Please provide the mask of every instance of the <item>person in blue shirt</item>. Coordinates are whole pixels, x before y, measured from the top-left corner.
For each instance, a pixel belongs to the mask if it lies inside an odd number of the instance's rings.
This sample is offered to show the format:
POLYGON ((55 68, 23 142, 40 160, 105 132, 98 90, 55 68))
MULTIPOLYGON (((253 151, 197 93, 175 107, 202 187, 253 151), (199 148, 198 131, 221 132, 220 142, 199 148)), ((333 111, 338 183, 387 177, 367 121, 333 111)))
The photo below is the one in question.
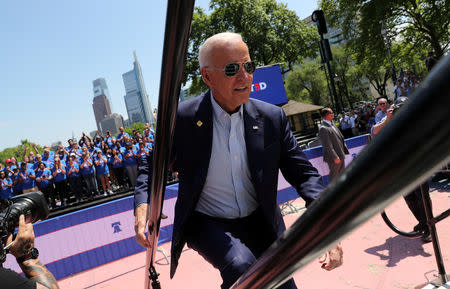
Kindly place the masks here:
POLYGON ((19 175, 19 169, 18 167, 14 167, 13 171, 13 175, 11 177, 13 184, 14 195, 16 196, 22 194, 23 192, 21 179, 19 175))
POLYGON ((127 139, 131 138, 130 137, 128 133, 124 132, 124 128, 122 127, 120 127, 119 130, 120 131, 118 135, 117 133, 117 141, 120 142, 121 146, 124 147, 126 146, 127 139))
POLYGON ((106 136, 104 140, 104 141, 110 149, 114 148, 115 142, 116 142, 116 138, 115 137, 111 135, 110 131, 108 131, 106 132, 106 136))
POLYGON ((81 200, 83 193, 82 177, 81 177, 79 164, 77 162, 77 157, 73 152, 69 157, 69 162, 67 165, 67 175, 71 190, 74 195, 77 202, 81 201, 81 200))
POLYGON ((27 168, 27 163, 22 161, 21 165, 21 169, 18 174, 19 174, 19 181, 21 182, 22 186, 23 193, 33 192, 38 190, 35 180, 35 174, 33 169, 29 168, 27 168))
POLYGON ((66 167, 61 161, 57 155, 54 159, 54 164, 52 169, 52 173, 56 192, 59 194, 59 198, 61 202, 62 207, 63 206, 67 205, 68 191, 67 178, 66 173, 67 175, 66 167))
POLYGON ((104 195, 113 194, 110 187, 109 176, 109 169, 107 163, 108 161, 106 157, 102 153, 102 151, 97 151, 97 154, 94 159, 95 166, 96 170, 97 178, 100 179, 100 183, 101 183, 104 194, 104 195))
POLYGON ((127 175, 127 176, 132 188, 134 188, 135 187, 138 174, 137 163, 137 158, 138 158, 136 149, 132 144, 131 142, 130 142, 126 144, 125 152, 124 150, 123 155, 124 162, 123 160, 124 167, 127 175))
POLYGON ((127 181, 125 177, 122 154, 116 149, 112 149, 110 159, 109 157, 108 162, 112 165, 112 169, 117 180, 118 184, 121 189, 125 187, 127 183, 127 181))
POLYGON ((42 156, 42 161, 47 164, 45 165, 49 168, 51 168, 53 167, 54 157, 54 155, 53 157, 49 148, 45 148, 43 153, 42 156))
POLYGON ((51 170, 45 166, 45 163, 41 162, 40 161, 38 169, 36 171, 36 181, 40 190, 44 193, 44 195, 46 198, 50 207, 52 208, 56 208, 56 199, 55 192, 53 184, 53 176, 51 170))
POLYGON ((138 164, 140 164, 144 162, 147 157, 150 153, 150 150, 145 146, 144 142, 140 141, 138 147, 139 147, 137 151, 138 160, 138 164))
POLYGON ((81 174, 86 184, 87 188, 87 193, 90 199, 91 198, 97 194, 98 190, 96 184, 94 174, 94 165, 93 161, 90 157, 89 153, 87 151, 83 151, 82 157, 83 157, 81 164, 80 163, 81 174))
POLYGON ((0 171, 0 198, 1 200, 8 199, 12 197, 13 197, 13 191, 12 186, 13 188, 13 183, 10 177, 7 176, 4 170, 0 171))

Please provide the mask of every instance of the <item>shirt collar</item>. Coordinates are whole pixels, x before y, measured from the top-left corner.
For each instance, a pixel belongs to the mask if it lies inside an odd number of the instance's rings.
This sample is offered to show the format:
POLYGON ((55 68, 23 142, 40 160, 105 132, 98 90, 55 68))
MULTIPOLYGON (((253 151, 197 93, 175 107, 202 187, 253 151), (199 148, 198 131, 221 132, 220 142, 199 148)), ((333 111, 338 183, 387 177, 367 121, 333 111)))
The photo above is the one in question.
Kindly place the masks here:
MULTIPOLYGON (((216 101, 213 96, 212 90, 211 92, 210 90, 210 94, 213 111, 214 116, 218 119, 221 119, 224 115, 228 115, 229 117, 229 114, 225 111, 223 109, 216 101)), ((243 116, 243 105, 241 105, 237 113, 238 113, 240 118, 241 117, 243 116)))
POLYGON ((323 119, 323 121, 331 125, 333 124, 329 121, 324 119, 323 119))

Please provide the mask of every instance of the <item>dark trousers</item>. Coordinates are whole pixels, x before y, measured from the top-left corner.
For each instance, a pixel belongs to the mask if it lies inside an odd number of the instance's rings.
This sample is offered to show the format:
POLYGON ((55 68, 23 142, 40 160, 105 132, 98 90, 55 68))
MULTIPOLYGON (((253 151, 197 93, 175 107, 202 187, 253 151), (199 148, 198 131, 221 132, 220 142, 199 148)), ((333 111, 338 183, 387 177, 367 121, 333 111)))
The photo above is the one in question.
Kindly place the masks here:
POLYGON ((87 175, 83 175, 83 178, 86 184, 87 191, 87 195, 90 196, 96 193, 97 191, 97 189, 95 181, 94 174, 91 174, 87 175))
POLYGON ((81 177, 70 177, 68 179, 71 189, 72 193, 74 194, 76 199, 80 199, 82 196, 83 189, 82 185, 82 181, 81 177))
POLYGON ((68 188, 66 180, 65 180, 58 182, 54 182, 55 188, 55 190, 59 195, 60 200, 62 204, 65 203, 68 196, 68 188))
MULTIPOLYGON (((226 289, 232 286, 234 283, 262 254, 277 238, 276 234, 272 231, 261 211, 259 210, 244 218, 230 220, 210 217, 206 215, 196 212, 191 217, 185 233, 188 246, 199 253, 204 259, 220 271, 223 281, 221 288, 226 289)), ((292 278, 278 288, 289 289, 293 289, 297 288, 292 278)))
POLYGON ((341 171, 345 169, 345 160, 340 160, 342 161, 338 164, 337 164, 333 162, 331 163, 327 163, 330 171, 329 175, 330 181, 337 177, 341 171))
POLYGON ((124 186, 126 185, 126 181, 124 172, 124 168, 123 167, 119 167, 117 168, 113 168, 112 171, 113 171, 118 183, 120 186, 124 186))
POLYGON ((53 187, 53 183, 52 183, 47 186, 48 187, 42 188, 41 187, 41 191, 45 194, 44 195, 51 206, 54 208, 56 207, 56 203, 55 198, 56 200, 55 191, 53 187))
MULTIPOLYGON (((422 198, 421 191, 420 187, 417 187, 411 192, 403 196, 409 208, 415 217, 419 222, 419 226, 421 230, 428 231, 426 215, 424 206, 422 198)), ((429 192, 429 186, 428 182, 423 184, 424 189, 426 194, 430 193, 429 192)))

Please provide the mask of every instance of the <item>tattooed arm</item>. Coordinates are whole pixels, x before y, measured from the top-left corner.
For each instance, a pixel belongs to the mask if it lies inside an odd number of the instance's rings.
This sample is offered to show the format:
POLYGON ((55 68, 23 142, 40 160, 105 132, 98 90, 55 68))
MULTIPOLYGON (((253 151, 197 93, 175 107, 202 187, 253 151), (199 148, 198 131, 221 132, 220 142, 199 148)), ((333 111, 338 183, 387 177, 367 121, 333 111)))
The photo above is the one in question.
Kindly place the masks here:
MULTIPOLYGON (((54 277, 50 271, 37 259, 29 259, 18 263, 27 278, 31 280, 36 282, 37 289, 45 288, 58 289, 59 287, 54 277)), ((19 218, 19 227, 17 236, 10 248, 10 253, 17 258, 21 257, 27 254, 30 249, 34 247, 34 240, 35 238, 32 224, 26 224, 25 219, 22 214, 19 218)), ((12 236, 9 236, 8 243, 12 241, 12 236)))

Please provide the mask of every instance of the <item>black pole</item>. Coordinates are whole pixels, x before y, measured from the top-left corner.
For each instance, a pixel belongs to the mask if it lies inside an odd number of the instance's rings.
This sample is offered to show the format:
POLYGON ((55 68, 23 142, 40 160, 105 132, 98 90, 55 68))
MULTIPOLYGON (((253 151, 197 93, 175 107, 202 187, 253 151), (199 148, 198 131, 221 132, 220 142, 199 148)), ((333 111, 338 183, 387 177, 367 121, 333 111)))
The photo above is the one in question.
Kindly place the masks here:
MULTIPOLYGON (((161 212, 164 199, 165 188, 173 132, 184 67, 194 4, 194 0, 169 0, 167 8, 164 45, 162 63, 158 107, 157 126, 154 151, 153 152, 153 168, 151 192, 151 204, 149 207, 149 231, 148 238, 152 248, 147 250, 147 269, 153 280, 154 289, 160 288, 156 271, 153 266, 158 240, 161 216, 161 212)), ((146 288, 150 288, 149 276, 146 276, 146 288)))
POLYGON ((427 220, 427 223, 432 240, 433 247, 435 254, 436 264, 437 264, 440 281, 440 284, 435 284, 440 286, 446 283, 448 280, 445 269, 443 260, 436 229, 435 222, 430 222, 431 219, 433 219, 433 215, 431 201, 430 196, 427 190, 425 190, 424 186, 420 184, 420 188, 423 202, 427 220))
POLYGON ((286 281, 298 270, 320 256, 323 252, 384 208, 402 194, 410 191, 428 179, 432 174, 450 161, 450 121, 448 121, 448 107, 450 107, 450 55, 438 63, 421 85, 413 94, 410 99, 377 136, 327 188, 299 219, 282 235, 231 288, 237 289, 276 288, 286 281))
MULTIPOLYGON (((334 79, 334 73, 333 73, 331 68, 330 61, 327 59, 325 59, 325 61, 330 78, 330 84, 332 92, 333 98, 334 96, 335 109, 335 113, 339 113, 342 111, 342 107, 339 101, 338 96, 336 90, 334 79)), ((322 41, 324 39, 323 36, 323 34, 320 35, 322 41)))

